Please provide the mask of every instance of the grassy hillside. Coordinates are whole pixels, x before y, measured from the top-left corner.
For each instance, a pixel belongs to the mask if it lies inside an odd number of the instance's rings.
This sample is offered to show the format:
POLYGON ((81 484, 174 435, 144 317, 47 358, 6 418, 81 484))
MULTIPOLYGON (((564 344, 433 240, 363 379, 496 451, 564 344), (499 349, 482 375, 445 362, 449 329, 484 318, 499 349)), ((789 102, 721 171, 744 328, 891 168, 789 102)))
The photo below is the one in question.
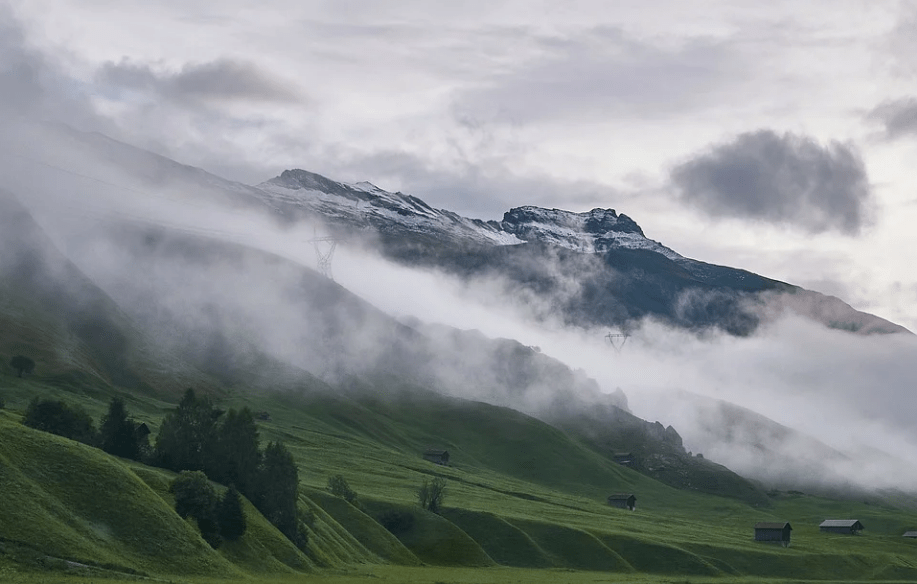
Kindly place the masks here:
MULTIPOLYGON (((352 377, 335 388, 289 366, 274 378, 287 380, 269 391, 264 383, 225 383, 179 358, 158 350, 106 295, 82 277, 34 232, 23 231, 24 218, 18 233, 46 256, 22 256, 0 247, 0 268, 19 279, 0 278, 0 437, 0 580, 38 581, 43 572, 123 577, 138 575, 187 581, 320 578, 341 582, 372 577, 394 581, 499 581, 576 580, 580 573, 603 572, 602 578, 765 578, 883 580, 917 579, 916 543, 899 537, 905 529, 917 529, 917 504, 903 496, 836 501, 794 492, 766 494, 714 463, 694 461, 693 477, 710 478, 704 489, 666 477, 660 480, 614 463, 609 454, 622 445, 631 449, 628 420, 602 416, 566 418, 560 427, 504 407, 443 396, 392 370, 352 377), (167 487, 174 474, 110 456, 97 449, 24 427, 19 418, 32 397, 60 399, 81 406, 98 421, 113 396, 122 397, 134 418, 147 423, 155 436, 164 415, 176 405, 178 391, 189 386, 209 395, 221 409, 245 407, 268 414, 257 422, 262 442, 281 439, 295 456, 300 478, 299 511, 311 516, 305 553, 298 550, 246 502, 249 529, 241 540, 214 550, 202 540, 194 522, 179 519, 167 487), (793 545, 788 548, 753 542, 753 523, 786 519, 793 524, 793 545), (443 512, 439 516, 416 506, 417 487, 436 476, 447 483, 443 512), (858 538, 820 534, 816 525, 825 518, 859 518, 867 527, 858 538), (356 506, 329 494, 325 486, 332 475, 342 475, 359 495, 356 506), (34 374, 19 379, 6 364, 17 353, 29 353, 39 364, 34 374), (616 491, 636 494, 636 512, 609 507, 605 498, 616 491), (425 462, 420 453, 431 447, 450 451, 449 467, 425 462), (62 270, 63 280, 49 277, 62 270)), ((258 359, 265 380, 277 363, 258 359)), ((337 291, 327 282, 321 286, 334 307, 337 291)), ((367 308, 348 296, 354 310, 367 308)))
MULTIPOLYGON (((548 425, 506 409, 428 394, 414 399, 405 394, 386 400, 313 394, 237 395, 224 401, 226 407, 248 404, 270 413, 272 420, 259 423, 263 439, 283 439, 297 458, 303 489, 300 505, 316 513, 307 554, 301 554, 259 516, 241 542, 213 551, 201 539, 194 525, 175 516, 167 487, 172 473, 120 460, 89 447, 20 426, 16 412, 0 411, 0 470, 4 487, 0 505, 0 535, 7 551, 0 561, 27 558, 16 565, 35 568, 38 555, 141 573, 240 578, 253 574, 337 570, 379 565, 475 567, 493 573, 487 566, 598 571, 621 576, 640 574, 701 577, 743 576, 818 579, 905 579, 917 576, 914 543, 899 537, 903 529, 917 527, 916 511, 879 499, 863 502, 830 500, 796 493, 775 495, 769 507, 754 507, 732 499, 674 489, 613 463, 548 425), (439 517, 415 507, 414 492, 424 477, 440 476, 448 480, 444 512, 439 517), (788 548, 753 542, 752 525, 757 521, 781 519, 793 522, 793 544, 788 548), (827 517, 856 517, 868 528, 858 538, 819 534, 817 524, 827 517), (343 474, 359 496, 359 508, 326 493, 325 484, 331 474, 343 474), (603 499, 610 492, 624 490, 638 494, 638 511, 632 512, 609 507, 603 499), (412 515, 413 525, 392 535, 376 521, 393 509, 412 515), (449 449, 454 463, 445 468, 422 460, 419 452, 430 444, 449 449)), ((7 376, 0 392, 5 396, 26 382, 7 376)), ((137 401, 153 415, 162 404, 147 398, 137 401)), ((32 391, 51 392, 31 383, 32 391)))

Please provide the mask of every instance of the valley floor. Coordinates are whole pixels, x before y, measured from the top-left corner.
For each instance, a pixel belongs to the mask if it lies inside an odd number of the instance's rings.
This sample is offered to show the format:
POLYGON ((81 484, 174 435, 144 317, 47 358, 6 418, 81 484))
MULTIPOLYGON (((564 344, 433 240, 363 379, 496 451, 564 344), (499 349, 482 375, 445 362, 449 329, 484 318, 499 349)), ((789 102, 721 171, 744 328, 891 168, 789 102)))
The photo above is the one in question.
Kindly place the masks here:
POLYGON ((591 584, 605 583, 652 584, 722 584, 726 582, 741 584, 773 584, 791 582, 816 582, 820 584, 868 582, 872 584, 894 584, 900 582, 913 582, 913 580, 879 580, 853 581, 766 579, 750 577, 718 577, 706 578, 636 574, 613 574, 597 572, 555 569, 539 570, 501 567, 487 568, 404 567, 396 566, 369 566, 343 570, 331 570, 309 575, 252 577, 239 579, 189 578, 119 578, 115 576, 86 573, 81 575, 50 572, 20 572, 0 565, 0 581, 11 584, 86 584, 95 583, 116 584, 142 582, 180 584, 383 584, 519 584, 524 583, 591 584))

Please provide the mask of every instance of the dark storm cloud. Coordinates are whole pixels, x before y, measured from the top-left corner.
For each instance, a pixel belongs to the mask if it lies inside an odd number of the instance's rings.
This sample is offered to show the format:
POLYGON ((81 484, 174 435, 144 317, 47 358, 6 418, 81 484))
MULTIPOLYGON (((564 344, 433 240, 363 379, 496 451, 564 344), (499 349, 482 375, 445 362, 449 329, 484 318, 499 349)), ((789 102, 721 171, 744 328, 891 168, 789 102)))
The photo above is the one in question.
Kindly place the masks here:
POLYGON ((532 39, 539 56, 510 71, 494 75, 484 81, 479 88, 457 95, 455 108, 463 114, 488 119, 503 118, 522 123, 536 120, 591 116, 597 113, 645 115, 675 113, 702 106, 714 94, 743 76, 742 57, 735 46, 707 39, 692 40, 675 48, 664 48, 628 37, 619 29, 602 27, 573 37, 532 39))
POLYGON ((296 102, 304 99, 291 85, 275 78, 270 74, 252 63, 225 59, 204 63, 188 63, 176 72, 157 72, 149 65, 136 63, 126 60, 116 63, 109 62, 100 69, 99 78, 102 82, 117 87, 151 92, 179 101, 233 101, 296 102))
POLYGON ((892 140, 908 136, 917 136, 917 98, 909 97, 884 102, 869 112, 868 118, 880 122, 884 127, 886 138, 892 140))
POLYGON ((681 199, 711 215, 759 220, 794 227, 813 233, 835 230, 850 235, 857 234, 868 222, 873 201, 864 165, 855 147, 837 142, 822 146, 812 138, 788 133, 781 135, 769 130, 740 134, 734 141, 718 145, 671 170, 671 178, 680 193, 681 199))

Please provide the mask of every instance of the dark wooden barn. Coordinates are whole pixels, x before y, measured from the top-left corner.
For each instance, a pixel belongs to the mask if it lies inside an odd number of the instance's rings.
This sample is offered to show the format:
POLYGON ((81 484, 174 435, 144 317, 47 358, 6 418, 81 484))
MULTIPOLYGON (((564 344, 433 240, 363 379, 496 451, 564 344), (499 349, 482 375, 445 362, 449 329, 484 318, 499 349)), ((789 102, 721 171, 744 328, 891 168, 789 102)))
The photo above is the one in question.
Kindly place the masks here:
POLYGON ((789 522, 760 522, 755 524, 754 528, 755 532, 755 541, 781 543, 785 547, 789 546, 792 528, 789 522))
POLYGON ((819 526, 821 532, 828 533, 835 533, 849 535, 856 535, 865 528, 859 520, 824 520, 819 526))
POLYGON ((427 449, 423 454, 423 458, 428 461, 445 466, 449 464, 449 454, 447 450, 427 449))
POLYGON ((634 457, 632 453, 628 452, 614 452, 613 455, 613 461, 621 465, 627 466, 631 466, 634 461, 634 457))
POLYGON ((608 503, 613 506, 624 509, 628 509, 634 511, 636 507, 636 500, 635 495, 627 493, 616 493, 608 496, 608 503))

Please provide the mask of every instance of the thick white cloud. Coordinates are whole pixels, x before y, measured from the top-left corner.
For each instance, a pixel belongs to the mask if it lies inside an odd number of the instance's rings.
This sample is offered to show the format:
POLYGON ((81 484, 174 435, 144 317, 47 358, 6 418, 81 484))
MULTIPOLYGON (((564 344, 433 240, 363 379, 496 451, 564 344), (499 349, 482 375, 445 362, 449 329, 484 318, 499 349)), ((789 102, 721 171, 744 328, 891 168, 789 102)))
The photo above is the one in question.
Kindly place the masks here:
POLYGON ((518 1, 460 3, 273 0, 261 3, 160 0, 115 3, 98 0, 9 0, 10 10, 2 13, 4 55, 19 51, 41 67, 42 101, 17 97, 37 117, 72 121, 234 179, 255 183, 297 166, 349 181, 367 180, 425 198, 432 205, 494 219, 510 206, 528 203, 577 210, 609 206, 633 216, 650 236, 694 258, 743 267, 790 282, 838 282, 863 302, 857 306, 915 327, 914 306, 903 291, 915 283, 907 250, 915 244, 910 227, 917 219, 910 182, 913 141, 871 141, 874 126, 863 118, 879 104, 917 94, 912 52, 915 6, 908 4, 848 1, 743 3, 714 0, 686 3, 664 0, 635 3, 518 1), (813 238, 775 226, 712 218, 686 208, 675 199, 666 171, 715 145, 760 128, 809 136, 819 143, 855 143, 860 149, 877 209, 875 228, 853 241, 828 231, 813 238))

